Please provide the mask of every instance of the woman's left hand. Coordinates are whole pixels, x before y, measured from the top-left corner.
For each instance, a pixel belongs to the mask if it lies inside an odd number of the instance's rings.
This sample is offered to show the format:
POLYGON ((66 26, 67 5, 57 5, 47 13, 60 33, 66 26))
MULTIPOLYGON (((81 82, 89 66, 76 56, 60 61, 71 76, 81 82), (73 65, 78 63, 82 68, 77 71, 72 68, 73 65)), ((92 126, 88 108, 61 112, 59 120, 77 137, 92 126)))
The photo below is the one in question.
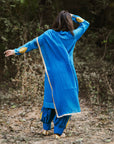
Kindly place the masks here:
POLYGON ((6 58, 7 57, 12 55, 16 55, 15 54, 14 50, 6 50, 4 53, 6 58))

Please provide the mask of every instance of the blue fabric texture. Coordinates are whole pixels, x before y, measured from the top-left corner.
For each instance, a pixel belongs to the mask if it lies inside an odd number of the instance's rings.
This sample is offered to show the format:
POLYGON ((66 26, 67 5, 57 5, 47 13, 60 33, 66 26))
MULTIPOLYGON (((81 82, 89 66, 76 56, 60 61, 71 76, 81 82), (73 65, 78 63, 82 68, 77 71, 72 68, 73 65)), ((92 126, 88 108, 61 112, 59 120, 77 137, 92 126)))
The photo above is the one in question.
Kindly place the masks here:
MULTIPOLYGON (((73 21, 78 23, 79 24, 78 28, 73 31, 74 32, 74 36, 68 31, 62 31, 58 32, 51 29, 48 30, 38 37, 38 40, 41 50, 45 63, 49 77, 53 90, 53 94, 52 96, 52 91, 50 87, 50 85, 48 81, 47 75, 45 73, 45 77, 44 100, 43 107, 50 108, 52 108, 56 110, 57 117, 61 117, 66 115, 70 115, 81 111, 78 96, 79 91, 77 75, 74 67, 73 58, 73 53, 75 45, 78 39, 82 36, 89 26, 89 21, 88 23, 85 19, 82 23, 81 21, 80 23, 76 21, 77 15, 73 15, 72 19, 73 21)), ((32 51, 30 50, 38 48, 36 39, 33 39, 33 40, 20 47, 14 50, 17 55, 20 55, 19 50, 23 47, 27 47, 27 52, 32 51)))
POLYGON ((43 123, 43 129, 48 130, 52 129, 51 128, 51 123, 54 118, 56 114, 54 109, 46 108, 42 108, 42 115, 41 120, 43 123))
POLYGON ((54 109, 46 108, 42 108, 42 115, 41 120, 43 123, 43 129, 46 130, 50 130, 51 128, 51 123, 53 120, 54 124, 54 134, 58 134, 61 135, 66 127, 68 121, 71 116, 66 116, 59 118, 57 118, 56 113, 54 109))

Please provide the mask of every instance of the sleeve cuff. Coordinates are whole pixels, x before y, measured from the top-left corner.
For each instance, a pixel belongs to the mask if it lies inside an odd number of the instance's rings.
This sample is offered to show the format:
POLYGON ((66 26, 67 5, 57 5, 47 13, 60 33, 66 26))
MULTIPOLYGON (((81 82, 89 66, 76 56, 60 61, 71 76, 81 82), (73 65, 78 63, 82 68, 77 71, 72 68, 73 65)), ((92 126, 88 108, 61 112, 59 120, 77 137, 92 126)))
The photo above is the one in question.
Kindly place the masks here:
POLYGON ((14 48, 15 55, 21 55, 16 48, 15 50, 14 48))

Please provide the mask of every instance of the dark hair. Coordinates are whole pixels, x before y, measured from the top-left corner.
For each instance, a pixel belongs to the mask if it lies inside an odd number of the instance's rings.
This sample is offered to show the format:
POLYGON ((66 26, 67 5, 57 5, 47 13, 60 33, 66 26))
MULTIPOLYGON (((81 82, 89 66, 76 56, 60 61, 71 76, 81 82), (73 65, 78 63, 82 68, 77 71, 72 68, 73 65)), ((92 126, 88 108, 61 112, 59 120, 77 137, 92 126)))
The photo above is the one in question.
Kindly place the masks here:
POLYGON ((73 33, 74 27, 72 19, 70 13, 67 11, 64 10, 60 12, 56 18, 52 26, 52 30, 53 29, 56 31, 70 31, 73 36, 75 34, 73 33))

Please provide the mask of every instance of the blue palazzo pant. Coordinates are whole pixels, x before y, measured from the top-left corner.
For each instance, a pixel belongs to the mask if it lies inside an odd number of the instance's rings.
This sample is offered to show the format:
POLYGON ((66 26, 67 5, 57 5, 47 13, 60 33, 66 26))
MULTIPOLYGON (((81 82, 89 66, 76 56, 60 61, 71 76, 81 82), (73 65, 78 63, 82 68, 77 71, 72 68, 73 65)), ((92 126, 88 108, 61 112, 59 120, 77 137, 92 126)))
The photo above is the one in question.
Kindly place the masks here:
POLYGON ((61 117, 62 118, 57 118, 55 111, 55 109, 48 108, 44 108, 43 106, 41 114, 41 120, 43 123, 43 129, 46 130, 50 130, 51 128, 51 123, 53 120, 54 124, 54 134, 56 134, 61 135, 66 127, 67 123, 68 123, 69 119, 71 116, 70 115, 61 117))

